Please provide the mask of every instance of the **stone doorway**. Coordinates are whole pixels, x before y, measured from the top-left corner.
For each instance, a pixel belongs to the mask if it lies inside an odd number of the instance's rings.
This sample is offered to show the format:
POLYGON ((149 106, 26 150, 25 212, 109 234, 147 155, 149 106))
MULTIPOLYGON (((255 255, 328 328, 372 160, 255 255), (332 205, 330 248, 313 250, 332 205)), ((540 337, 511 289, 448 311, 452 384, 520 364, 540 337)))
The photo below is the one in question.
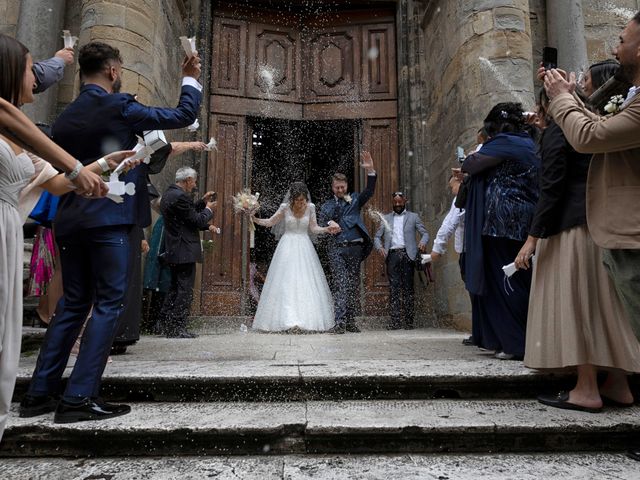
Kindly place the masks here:
MULTIPOLYGON (((326 8, 318 10, 301 1, 293 11, 283 10, 280 2, 218 2, 213 18, 210 114, 210 135, 218 140, 218 151, 211 154, 207 164, 207 189, 218 192, 219 204, 216 221, 224 227, 222 235, 205 255, 201 292, 200 313, 204 315, 240 315, 246 313, 249 254, 248 224, 240 216, 234 215, 230 200, 233 195, 244 188, 252 188, 254 148, 254 132, 256 128, 273 132, 286 125, 299 132, 291 137, 311 137, 304 131, 312 126, 317 131, 337 125, 350 125, 347 132, 334 137, 328 134, 306 153, 301 144, 290 150, 294 156, 309 155, 310 151, 326 152, 333 159, 338 151, 351 151, 351 168, 343 173, 353 175, 352 188, 358 190, 366 181, 357 164, 360 149, 371 150, 379 176, 377 192, 370 204, 379 209, 388 208, 388 196, 399 187, 395 7, 391 4, 381 4, 376 10, 357 2, 343 2, 324 2, 326 8)), ((367 315, 385 314, 387 282, 382 262, 372 255, 364 264, 362 310, 367 315)), ((283 195, 287 188, 280 188, 278 195, 283 195)), ((370 224, 369 229, 374 232, 376 225, 370 224)), ((327 193, 323 189, 318 198, 327 193)))

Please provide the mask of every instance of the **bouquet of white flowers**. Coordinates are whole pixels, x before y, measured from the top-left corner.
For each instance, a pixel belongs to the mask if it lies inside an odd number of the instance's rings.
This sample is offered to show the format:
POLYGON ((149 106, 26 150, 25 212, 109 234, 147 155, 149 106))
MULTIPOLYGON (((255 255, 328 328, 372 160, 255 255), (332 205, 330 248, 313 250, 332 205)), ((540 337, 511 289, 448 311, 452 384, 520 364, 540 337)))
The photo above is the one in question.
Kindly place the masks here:
POLYGON ((252 214, 256 212, 260 207, 259 198, 260 194, 258 193, 252 194, 249 189, 245 189, 233 196, 233 203, 234 209, 236 213, 241 213, 252 214))

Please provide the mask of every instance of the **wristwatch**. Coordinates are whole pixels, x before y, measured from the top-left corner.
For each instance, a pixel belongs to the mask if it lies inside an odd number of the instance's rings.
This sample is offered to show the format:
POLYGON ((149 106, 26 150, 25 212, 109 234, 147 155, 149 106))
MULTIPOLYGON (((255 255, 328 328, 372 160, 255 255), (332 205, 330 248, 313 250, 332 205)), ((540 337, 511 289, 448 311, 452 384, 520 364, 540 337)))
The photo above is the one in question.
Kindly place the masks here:
POLYGON ((69 172, 65 173, 65 178, 71 181, 75 180, 84 166, 80 161, 77 161, 77 162, 74 168, 69 172))

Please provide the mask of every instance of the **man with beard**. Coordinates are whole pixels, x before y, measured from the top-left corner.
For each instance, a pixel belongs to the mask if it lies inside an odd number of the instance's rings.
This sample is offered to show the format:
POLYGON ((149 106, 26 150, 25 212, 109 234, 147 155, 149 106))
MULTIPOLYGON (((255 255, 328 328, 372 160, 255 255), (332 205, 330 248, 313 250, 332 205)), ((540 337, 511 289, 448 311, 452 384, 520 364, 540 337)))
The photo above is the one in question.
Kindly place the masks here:
MULTIPOLYGON (((576 85, 575 74, 571 74, 568 80, 558 71, 540 71, 539 76, 544 78, 546 91, 551 99, 549 112, 574 148, 581 153, 593 153, 587 184, 587 218, 589 230, 595 242, 604 249, 603 259, 629 317, 636 336, 640 337, 640 212, 637 206, 640 202, 640 94, 640 12, 638 12, 619 35, 620 42, 613 52, 621 67, 618 76, 633 85, 619 111, 604 119, 589 112, 571 95, 576 85)), ((618 392, 606 391, 606 384, 600 387, 600 392, 619 405, 633 405, 633 398, 628 392, 625 397, 618 392)), ((640 447, 629 451, 630 457, 640 461, 640 447)))
POLYGON ((393 192, 393 212, 384 216, 384 220, 375 234, 374 245, 386 262, 387 271, 390 287, 390 308, 391 322, 386 329, 393 330, 402 328, 411 330, 414 326, 414 267, 418 251, 425 254, 429 236, 420 218, 417 214, 406 209, 407 199, 403 191, 393 192), (416 244, 416 233, 421 236, 420 242, 416 244))
MULTIPOLYGON (((55 410, 54 423, 64 423, 108 418, 129 413, 130 406, 108 404, 98 399, 101 378, 117 328, 128 284, 129 234, 135 226, 146 227, 151 221, 147 184, 147 165, 142 165, 125 174, 123 181, 135 184, 136 192, 133 196, 125 195, 122 203, 118 204, 109 199, 91 200, 91 193, 84 196, 68 194, 61 198, 55 224, 56 239, 60 252, 64 294, 47 331, 28 392, 21 404, 20 417, 31 417, 55 410), (59 402, 55 399, 60 392, 61 380, 72 346, 91 309, 93 313, 87 322, 77 360, 59 402)), ((82 162, 70 176, 80 171, 81 167, 103 156, 105 152, 121 149, 131 149, 137 142, 136 136, 147 130, 184 128, 195 121, 202 97, 201 86, 197 80, 200 74, 200 58, 196 55, 182 63, 183 80, 180 100, 177 108, 151 108, 138 103, 132 95, 119 93, 122 73, 122 59, 118 50, 104 43, 92 42, 79 49, 79 62, 82 85, 79 96, 62 113, 53 126, 53 140, 82 162)))

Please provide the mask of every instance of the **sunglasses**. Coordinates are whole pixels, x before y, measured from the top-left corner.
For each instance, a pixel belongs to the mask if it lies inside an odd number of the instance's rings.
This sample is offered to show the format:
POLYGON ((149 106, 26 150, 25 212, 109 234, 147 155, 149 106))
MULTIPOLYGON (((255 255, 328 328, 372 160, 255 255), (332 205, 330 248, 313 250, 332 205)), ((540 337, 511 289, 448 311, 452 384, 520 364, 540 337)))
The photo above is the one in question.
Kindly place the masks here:
POLYGON ((399 191, 398 192, 394 192, 392 195, 392 197, 396 197, 397 196, 401 197, 405 197, 405 194, 403 192, 399 191))

